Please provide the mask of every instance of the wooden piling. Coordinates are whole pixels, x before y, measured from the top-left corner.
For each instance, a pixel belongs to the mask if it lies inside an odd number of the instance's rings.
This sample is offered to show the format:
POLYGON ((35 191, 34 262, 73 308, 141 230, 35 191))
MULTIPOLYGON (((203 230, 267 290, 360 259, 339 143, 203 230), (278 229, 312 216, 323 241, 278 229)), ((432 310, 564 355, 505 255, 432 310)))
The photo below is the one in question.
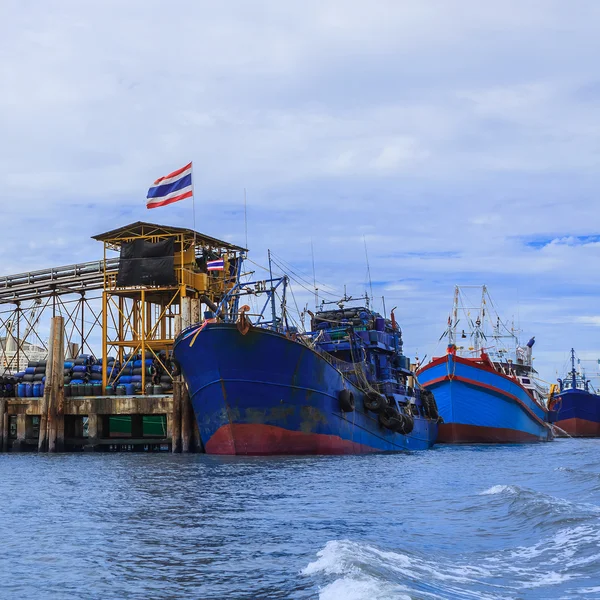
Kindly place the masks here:
POLYGON ((24 450, 26 446, 26 433, 27 415, 24 413, 18 413, 17 416, 17 436, 15 441, 12 447, 13 451, 18 452, 24 450))
POLYGON ((2 447, 2 452, 8 452, 9 430, 9 416, 8 412, 4 412, 2 416, 2 428, 3 432, 2 447))
POLYGON ((49 399, 52 392, 52 363, 51 356, 53 356, 54 337, 52 328, 48 346, 48 357, 46 369, 46 380, 44 388, 44 393, 40 403, 40 423, 38 443, 38 452, 48 452, 48 415, 49 399))
MULTIPOLYGON (((59 452, 64 451, 64 379, 63 375, 64 363, 64 320, 63 316, 53 317, 51 325, 52 351, 48 358, 50 366, 50 392, 48 396, 47 428, 48 436, 48 452, 59 452)), ((45 383, 48 385, 48 375, 45 383)))
POLYGON ((84 450, 89 451, 94 451, 96 447, 101 436, 101 430, 102 422, 97 413, 90 413, 88 416, 88 442, 84 449, 84 450))
POLYGON ((4 444, 4 435, 3 418, 6 411, 6 406, 7 402, 5 398, 0 398, 0 452, 2 452, 4 444))
MULTIPOLYGON (((182 414, 182 408, 181 387, 179 384, 181 380, 181 377, 175 377, 173 384, 172 420, 172 453, 181 453, 182 414)), ((175 338, 182 331, 182 320, 180 315, 176 315, 174 321, 174 330, 175 338)))
POLYGON ((185 383, 183 381, 178 382, 181 387, 182 424, 182 453, 189 453, 193 451, 193 429, 194 413, 187 387, 185 383))
MULTIPOLYGON (((183 377, 180 375, 177 379, 178 394, 180 399, 181 413, 181 451, 184 453, 189 453, 193 451, 193 431, 194 413, 187 387, 184 382, 183 377)), ((194 313, 197 310, 199 314, 199 300, 188 297, 181 298, 181 330, 185 329, 193 323, 194 313)))

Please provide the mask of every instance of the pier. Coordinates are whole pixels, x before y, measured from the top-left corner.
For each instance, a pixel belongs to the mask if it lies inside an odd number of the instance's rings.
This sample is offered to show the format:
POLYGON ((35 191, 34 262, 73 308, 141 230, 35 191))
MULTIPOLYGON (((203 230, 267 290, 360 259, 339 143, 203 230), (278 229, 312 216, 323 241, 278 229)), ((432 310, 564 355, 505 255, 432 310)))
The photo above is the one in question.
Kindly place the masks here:
POLYGON ((181 330, 200 320, 204 310, 212 310, 230 285, 230 275, 227 271, 207 272, 206 261, 223 256, 233 268, 237 257, 244 249, 188 229, 138 222, 93 238, 105 245, 103 260, 0 277, 0 376, 12 376, 43 356, 43 394, 40 398, 17 395, 17 385, 10 397, 0 397, 0 452, 142 451, 201 452, 202 448, 192 405, 183 377, 172 369, 170 361, 174 340, 181 330), (99 373, 92 386, 69 386, 64 366, 85 353, 98 357, 99 373), (84 387, 88 393, 93 386, 94 395, 80 393, 84 387), (136 358, 143 368, 134 370, 136 358), (48 337, 39 331, 45 326, 48 337), (139 375, 124 377, 139 370, 139 375), (135 383, 121 385, 126 379, 135 383))

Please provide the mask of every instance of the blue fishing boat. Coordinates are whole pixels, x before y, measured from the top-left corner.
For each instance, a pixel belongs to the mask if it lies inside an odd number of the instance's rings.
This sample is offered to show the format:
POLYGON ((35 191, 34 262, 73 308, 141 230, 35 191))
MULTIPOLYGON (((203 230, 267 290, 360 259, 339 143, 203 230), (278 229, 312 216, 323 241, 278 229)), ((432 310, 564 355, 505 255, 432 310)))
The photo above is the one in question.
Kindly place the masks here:
POLYGON ((448 320, 448 328, 440 339, 447 338, 446 355, 435 358, 418 370, 419 380, 424 387, 434 393, 443 423, 439 428, 438 441, 444 443, 518 443, 552 440, 553 435, 550 423, 553 419, 553 413, 547 409, 546 402, 548 391, 541 383, 532 364, 532 349, 535 342, 534 337, 524 346, 520 345, 513 328, 502 322, 496 312, 485 285, 482 289, 479 307, 466 299, 463 289, 457 286, 455 290, 453 313, 448 320), (466 321, 464 329, 457 328, 462 318, 466 321))
POLYGON ((368 299, 361 307, 346 296, 331 310, 324 305, 309 316, 311 325, 306 332, 291 324, 285 301, 288 279, 284 277, 260 282, 238 282, 219 304, 205 314, 205 320, 183 331, 175 341, 174 352, 188 387, 205 451, 210 454, 240 455, 307 454, 345 454, 426 449, 433 445, 437 436, 438 416, 433 395, 417 386, 407 357, 402 354, 402 333, 394 318, 386 319, 369 307, 368 299), (251 315, 249 305, 240 306, 240 297, 268 295, 262 310, 251 315), (283 294, 281 314, 276 313, 275 299, 277 289, 283 294))
POLYGON ((600 437, 600 396, 593 387, 591 381, 586 378, 585 370, 576 369, 576 358, 574 349, 571 349, 571 370, 564 378, 558 380, 559 386, 558 394, 554 397, 553 406, 557 413, 557 427, 572 437, 600 437))

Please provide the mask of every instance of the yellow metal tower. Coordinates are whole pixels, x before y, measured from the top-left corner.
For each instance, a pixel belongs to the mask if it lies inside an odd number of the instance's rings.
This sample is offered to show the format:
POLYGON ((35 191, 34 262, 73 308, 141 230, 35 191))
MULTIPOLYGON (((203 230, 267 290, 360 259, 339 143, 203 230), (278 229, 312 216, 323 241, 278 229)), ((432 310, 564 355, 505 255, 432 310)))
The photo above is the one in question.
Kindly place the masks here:
MULTIPOLYGON (((151 358, 166 371, 176 335, 175 319, 179 314, 183 327, 202 320, 203 306, 213 307, 235 283, 241 262, 239 258, 245 249, 188 229, 137 222, 92 238, 104 243, 104 265, 118 252, 120 257, 118 270, 105 269, 104 286, 102 301, 102 326, 103 388, 115 381, 136 357, 151 358), (107 374, 108 356, 113 353, 120 367, 107 374), (223 269, 208 270, 207 262, 223 259, 223 269)), ((144 366, 142 373, 142 391, 145 393, 150 376, 144 366)))

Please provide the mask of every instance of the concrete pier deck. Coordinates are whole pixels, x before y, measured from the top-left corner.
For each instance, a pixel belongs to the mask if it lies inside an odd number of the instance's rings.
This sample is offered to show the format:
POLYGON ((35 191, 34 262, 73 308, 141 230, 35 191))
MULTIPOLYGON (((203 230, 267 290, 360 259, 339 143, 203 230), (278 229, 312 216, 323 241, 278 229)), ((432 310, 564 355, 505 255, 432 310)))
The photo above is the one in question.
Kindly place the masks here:
MULTIPOLYGON (((131 396, 73 397, 64 399, 64 403, 54 418, 56 431, 56 451, 173 451, 174 438, 186 432, 190 427, 174 426, 173 395, 143 396, 131 396), (164 417, 164 435, 158 436, 155 431, 150 434, 144 431, 144 420, 145 416, 164 417), (127 417, 131 419, 131 436, 111 430, 110 417, 127 417)), ((43 414, 43 398, 0 398, 0 452, 38 452, 40 425, 43 414)), ((200 451, 197 435, 192 430, 190 440, 176 440, 175 446, 188 452, 200 451)))

